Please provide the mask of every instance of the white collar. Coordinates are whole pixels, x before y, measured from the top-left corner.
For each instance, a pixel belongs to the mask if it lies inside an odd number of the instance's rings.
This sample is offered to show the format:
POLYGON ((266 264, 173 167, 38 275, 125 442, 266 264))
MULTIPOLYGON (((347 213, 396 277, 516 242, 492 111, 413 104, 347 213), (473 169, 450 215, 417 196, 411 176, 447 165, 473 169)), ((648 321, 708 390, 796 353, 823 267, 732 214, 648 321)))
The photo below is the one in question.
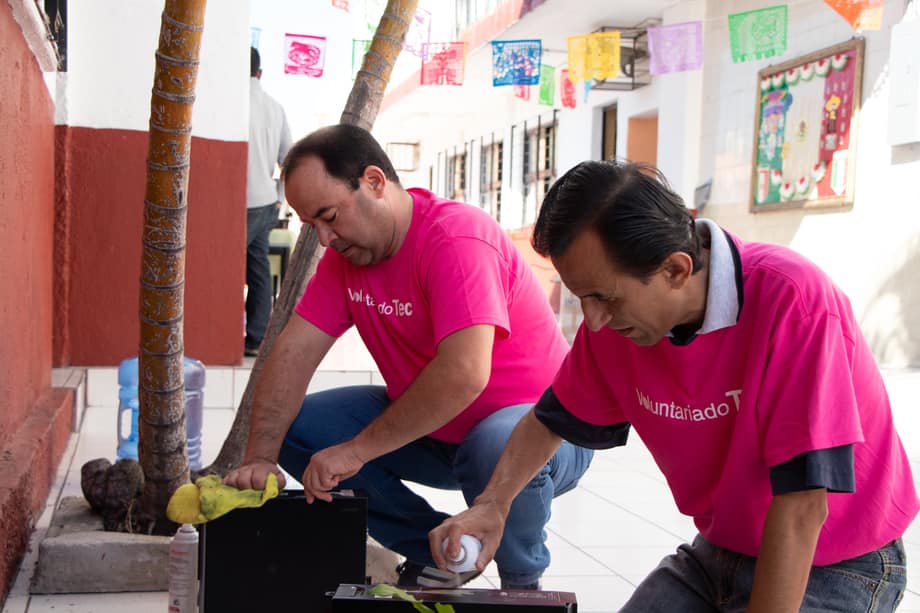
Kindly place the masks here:
POLYGON ((704 225, 708 230, 710 237, 710 253, 708 266, 705 272, 708 276, 706 308, 701 327, 689 336, 675 336, 673 330, 668 333, 669 338, 674 345, 686 345, 699 335, 736 325, 743 299, 743 287, 738 286, 742 281, 740 270, 740 259, 737 255, 737 249, 729 236, 713 221, 700 218, 695 223, 704 225))
POLYGON ((710 255, 708 271, 708 285, 706 309, 702 325, 697 334, 703 334, 734 325, 738 319, 740 308, 738 281, 739 277, 736 264, 729 241, 731 240, 721 228, 713 221, 700 218, 695 222, 708 228, 710 236, 710 255))

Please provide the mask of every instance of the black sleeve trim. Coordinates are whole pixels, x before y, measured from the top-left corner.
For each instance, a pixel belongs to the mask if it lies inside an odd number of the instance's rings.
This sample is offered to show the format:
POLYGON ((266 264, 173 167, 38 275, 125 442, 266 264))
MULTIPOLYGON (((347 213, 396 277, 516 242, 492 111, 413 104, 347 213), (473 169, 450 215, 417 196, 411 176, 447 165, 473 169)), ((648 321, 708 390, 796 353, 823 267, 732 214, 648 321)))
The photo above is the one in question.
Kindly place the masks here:
POLYGON ((812 451, 801 454, 784 463, 770 468, 770 476, 773 493, 775 495, 820 488, 826 488, 828 492, 851 493, 855 492, 855 476, 852 444, 812 451))
POLYGON ((567 411, 557 398, 550 386, 536 404, 534 409, 536 417, 551 431, 573 444, 582 447, 592 449, 607 449, 626 444, 630 427, 628 422, 619 423, 607 426, 599 426, 582 421, 567 411))

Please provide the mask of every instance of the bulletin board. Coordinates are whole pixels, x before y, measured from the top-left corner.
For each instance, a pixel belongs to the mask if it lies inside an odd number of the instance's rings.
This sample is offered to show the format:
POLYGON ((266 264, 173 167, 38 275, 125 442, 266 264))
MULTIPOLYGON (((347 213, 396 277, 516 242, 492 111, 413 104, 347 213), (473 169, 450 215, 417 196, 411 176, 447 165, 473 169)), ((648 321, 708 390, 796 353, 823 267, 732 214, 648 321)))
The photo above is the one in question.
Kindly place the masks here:
POLYGON ((854 39, 762 70, 758 73, 753 158, 753 171, 750 210, 756 212, 800 208, 844 208, 852 206, 855 169, 855 155, 863 68, 864 38, 854 39))

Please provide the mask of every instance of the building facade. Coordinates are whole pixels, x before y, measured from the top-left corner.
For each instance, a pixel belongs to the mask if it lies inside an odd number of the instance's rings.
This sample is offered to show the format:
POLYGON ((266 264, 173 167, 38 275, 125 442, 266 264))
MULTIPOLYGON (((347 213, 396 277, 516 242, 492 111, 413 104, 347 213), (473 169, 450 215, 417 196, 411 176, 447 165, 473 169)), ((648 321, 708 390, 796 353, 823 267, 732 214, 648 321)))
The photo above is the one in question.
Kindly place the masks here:
POLYGON ((689 205, 743 238, 790 245, 823 267, 847 292, 878 360, 888 366, 920 365, 920 278, 910 273, 920 261, 920 213, 912 179, 920 170, 920 143, 913 125, 920 122, 918 71, 902 68, 920 55, 914 35, 918 17, 917 0, 885 2, 879 30, 857 31, 823 0, 788 2, 787 48, 782 55, 735 63, 731 55, 728 15, 777 5, 768 0, 622 3, 596 0, 487 3, 458 1, 455 30, 468 45, 463 86, 419 86, 417 73, 391 85, 374 132, 384 141, 414 144, 418 162, 402 169, 405 183, 429 186, 443 196, 460 197, 490 212, 509 230, 534 222, 542 195, 554 179, 582 160, 617 156, 655 164, 689 205), (854 140, 852 204, 834 209, 752 210, 759 71, 856 38, 865 40, 858 127, 854 140), (542 39, 543 61, 559 71, 567 66, 566 37, 611 29, 623 30, 621 57, 625 57, 636 34, 650 25, 696 22, 702 23, 704 56, 701 69, 651 76, 639 61, 633 78, 617 77, 626 83, 597 83, 589 92, 577 83, 574 109, 562 106, 558 92, 553 107, 538 104, 535 86, 528 101, 514 95, 513 87, 492 87, 489 40, 542 39))

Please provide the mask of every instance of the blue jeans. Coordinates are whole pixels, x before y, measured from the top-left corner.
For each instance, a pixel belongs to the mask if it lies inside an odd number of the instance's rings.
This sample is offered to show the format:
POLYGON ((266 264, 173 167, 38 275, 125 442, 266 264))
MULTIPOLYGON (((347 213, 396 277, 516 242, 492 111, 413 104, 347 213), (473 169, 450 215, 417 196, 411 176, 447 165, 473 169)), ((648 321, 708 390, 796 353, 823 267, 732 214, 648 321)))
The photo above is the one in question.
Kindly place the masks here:
MULTIPOLYGON (((741 612, 746 610, 751 593, 756 559, 712 545, 698 534, 691 545, 681 545, 676 553, 664 558, 657 568, 641 582, 632 596, 620 612, 636 613, 681 611, 686 613, 741 612)), ((812 567, 800 611, 804 613, 835 612, 893 612, 901 600, 906 584, 906 557, 900 538, 875 551, 833 565, 812 567)))
POLYGON ((268 259, 269 249, 269 234, 278 221, 278 203, 274 203, 264 206, 247 208, 247 242, 246 275, 247 292, 246 303, 246 347, 257 348, 262 340, 271 314, 273 290, 271 282, 271 273, 268 259))
MULTIPOLYGON (((368 494, 369 531, 381 544, 420 564, 433 565, 427 533, 450 515, 432 508, 429 503, 406 486, 404 480, 442 489, 461 490, 468 505, 483 490, 512 431, 520 418, 530 410, 531 403, 503 408, 479 422, 460 444, 451 444, 424 437, 367 463, 355 476, 341 483, 341 487, 362 490, 368 494)), ((526 585, 538 581, 550 560, 544 527, 549 519, 551 499, 572 489, 589 466, 593 452, 564 442, 551 459, 516 498, 509 512, 502 540, 495 557, 502 579, 509 584, 526 585)), ((279 456, 279 463, 288 473, 300 478, 314 452, 351 439, 391 404, 383 386, 357 386, 336 389, 307 395, 298 416, 289 429, 279 456)))

